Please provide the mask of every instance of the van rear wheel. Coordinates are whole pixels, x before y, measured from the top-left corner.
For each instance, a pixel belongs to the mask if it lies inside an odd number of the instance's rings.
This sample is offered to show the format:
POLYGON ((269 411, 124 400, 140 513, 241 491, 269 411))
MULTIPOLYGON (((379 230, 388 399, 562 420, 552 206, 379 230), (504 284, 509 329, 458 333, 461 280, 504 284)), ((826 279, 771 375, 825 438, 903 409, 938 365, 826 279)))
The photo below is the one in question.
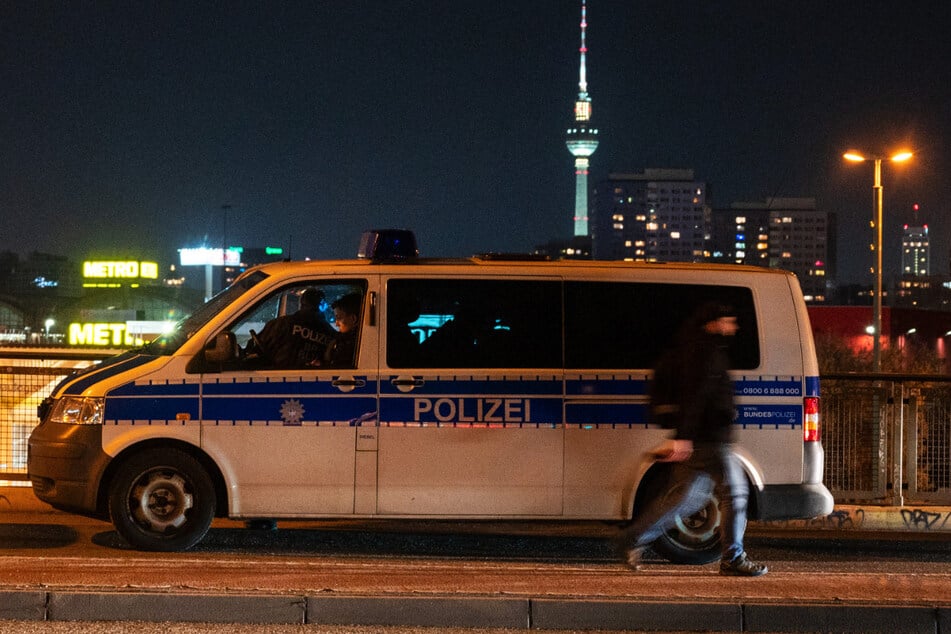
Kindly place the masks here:
POLYGON ((195 458, 180 450, 167 448, 143 451, 131 457, 119 467, 112 482, 109 497, 110 515, 118 533, 137 549, 167 552, 185 550, 197 544, 207 533, 215 514, 215 491, 207 472, 195 458))
MULTIPOLYGON (((721 519, 719 509, 719 501, 715 493, 711 493, 704 507, 699 511, 689 516, 678 516, 673 527, 652 543, 651 548, 672 562, 680 564, 702 565, 721 559, 721 542, 719 528, 721 519)), ((680 482, 671 482, 666 472, 657 471, 645 491, 647 499, 655 499, 659 497, 662 501, 668 498, 680 497, 684 484, 680 482)), ((638 495, 639 500, 646 499, 638 495)))

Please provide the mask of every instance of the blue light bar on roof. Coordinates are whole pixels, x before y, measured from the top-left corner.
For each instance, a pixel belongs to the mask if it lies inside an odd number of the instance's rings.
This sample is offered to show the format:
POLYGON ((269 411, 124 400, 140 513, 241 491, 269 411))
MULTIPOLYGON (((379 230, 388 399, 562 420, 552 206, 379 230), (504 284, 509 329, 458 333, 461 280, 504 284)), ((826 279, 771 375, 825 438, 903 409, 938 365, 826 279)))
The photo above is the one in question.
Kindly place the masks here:
POLYGON ((405 262, 415 260, 419 254, 414 233, 410 230, 396 229, 366 231, 362 234, 357 256, 362 259, 369 259, 375 263, 390 262, 405 262))

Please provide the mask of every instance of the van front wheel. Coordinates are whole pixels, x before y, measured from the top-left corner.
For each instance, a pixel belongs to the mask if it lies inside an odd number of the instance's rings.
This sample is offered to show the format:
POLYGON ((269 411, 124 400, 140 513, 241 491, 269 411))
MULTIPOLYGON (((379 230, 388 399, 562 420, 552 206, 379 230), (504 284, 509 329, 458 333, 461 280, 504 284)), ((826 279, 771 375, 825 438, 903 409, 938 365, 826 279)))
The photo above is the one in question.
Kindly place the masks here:
POLYGON ((147 450, 133 456, 120 466, 112 482, 109 497, 110 515, 118 533, 137 549, 167 552, 185 550, 197 544, 207 533, 215 513, 215 495, 212 483, 204 468, 191 456, 179 450, 167 448, 147 450))

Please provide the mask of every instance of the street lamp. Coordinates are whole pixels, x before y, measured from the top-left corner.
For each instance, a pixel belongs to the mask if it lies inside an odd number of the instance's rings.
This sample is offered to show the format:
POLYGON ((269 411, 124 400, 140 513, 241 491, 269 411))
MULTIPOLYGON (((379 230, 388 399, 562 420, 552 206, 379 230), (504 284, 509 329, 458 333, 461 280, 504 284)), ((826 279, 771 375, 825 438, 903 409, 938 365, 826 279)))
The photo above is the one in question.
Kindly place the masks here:
MULTIPOLYGON (((868 157, 854 150, 850 150, 842 156, 847 160, 855 162, 874 160, 873 204, 873 222, 876 238, 874 247, 876 252, 875 275, 875 286, 873 302, 873 372, 881 372, 881 327, 882 305, 882 252, 883 234, 882 230, 883 208, 883 190, 881 182, 881 164, 883 157, 878 156, 868 157)), ((903 151, 886 158, 894 162, 904 162, 913 156, 912 152, 903 151)))

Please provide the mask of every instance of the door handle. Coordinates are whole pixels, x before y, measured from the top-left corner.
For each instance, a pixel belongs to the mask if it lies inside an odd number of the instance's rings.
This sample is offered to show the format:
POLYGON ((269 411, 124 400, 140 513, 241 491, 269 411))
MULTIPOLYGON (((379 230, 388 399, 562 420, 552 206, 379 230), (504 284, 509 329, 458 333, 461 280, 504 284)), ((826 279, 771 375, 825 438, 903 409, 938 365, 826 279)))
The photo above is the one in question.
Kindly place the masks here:
POLYGON ((398 376, 391 379, 390 383, 401 393, 408 393, 418 388, 422 387, 425 383, 425 379, 409 376, 398 376))
POLYGON ((403 378, 395 378, 391 380, 391 384, 396 387, 410 387, 412 388, 421 387, 425 384, 425 380, 416 378, 405 379, 403 378))
POLYGON ((345 389, 349 388, 351 390, 358 387, 363 387, 366 385, 366 381, 362 379, 342 378, 332 380, 332 386, 345 389))

